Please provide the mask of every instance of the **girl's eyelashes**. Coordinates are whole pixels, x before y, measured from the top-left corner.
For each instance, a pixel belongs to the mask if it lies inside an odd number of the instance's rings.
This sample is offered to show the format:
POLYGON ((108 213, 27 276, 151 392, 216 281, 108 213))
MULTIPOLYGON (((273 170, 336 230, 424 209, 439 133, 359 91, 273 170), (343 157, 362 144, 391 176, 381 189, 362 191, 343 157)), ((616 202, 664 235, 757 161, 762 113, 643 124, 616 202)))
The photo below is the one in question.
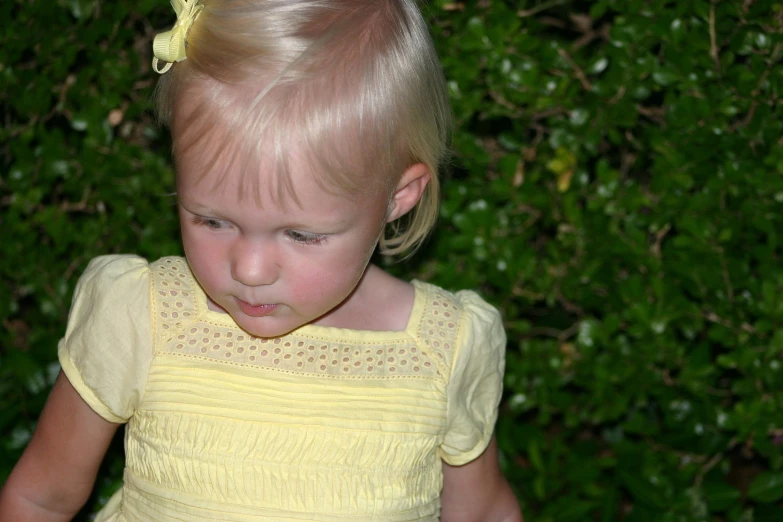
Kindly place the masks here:
POLYGON ((294 230, 287 230, 286 233, 291 239, 297 243, 311 245, 319 245, 325 243, 327 239, 327 236, 323 234, 309 234, 294 230))
POLYGON ((211 229, 218 230, 224 228, 224 223, 220 220, 213 218, 211 218, 195 215, 192 218, 192 222, 197 225, 204 226, 211 229))
MULTIPOLYGON (((307 233, 295 230, 286 230, 286 235, 296 243, 306 245, 319 245, 325 243, 329 237, 325 234, 319 234, 307 233)), ((228 227, 227 223, 219 219, 201 216, 197 215, 193 215, 191 219, 193 223, 199 226, 203 226, 213 230, 221 230, 228 227)))

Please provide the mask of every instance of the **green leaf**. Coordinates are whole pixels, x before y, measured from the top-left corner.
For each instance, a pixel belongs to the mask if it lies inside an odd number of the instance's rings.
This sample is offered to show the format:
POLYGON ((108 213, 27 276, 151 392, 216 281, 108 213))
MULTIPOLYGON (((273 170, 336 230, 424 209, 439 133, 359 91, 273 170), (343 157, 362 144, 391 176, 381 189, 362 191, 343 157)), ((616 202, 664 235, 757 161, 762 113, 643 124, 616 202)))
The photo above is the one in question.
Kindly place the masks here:
POLYGON ((735 503, 740 499, 741 495, 740 491, 736 488, 729 485, 722 481, 710 481, 703 484, 704 493, 707 500, 709 510, 715 512, 723 511, 735 503))
POLYGON ((627 472, 620 472, 618 476, 621 485, 626 488, 633 498, 648 506, 658 508, 665 508, 668 504, 666 497, 661 489, 642 476, 635 473, 627 472))
POLYGON ((747 494, 750 498, 759 502, 768 503, 775 502, 783 498, 783 473, 763 472, 752 480, 747 494))

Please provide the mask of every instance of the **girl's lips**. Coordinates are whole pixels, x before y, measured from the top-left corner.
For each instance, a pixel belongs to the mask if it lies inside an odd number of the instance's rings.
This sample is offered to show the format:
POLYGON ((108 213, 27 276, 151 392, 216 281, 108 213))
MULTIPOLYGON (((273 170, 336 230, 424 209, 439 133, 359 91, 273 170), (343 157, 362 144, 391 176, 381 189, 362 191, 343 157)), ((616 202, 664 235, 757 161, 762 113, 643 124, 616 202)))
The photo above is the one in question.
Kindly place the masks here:
POLYGON ((240 299, 235 298, 239 306, 243 313, 249 316, 256 317, 262 317, 270 314, 277 308, 277 304, 270 304, 252 305, 240 299))

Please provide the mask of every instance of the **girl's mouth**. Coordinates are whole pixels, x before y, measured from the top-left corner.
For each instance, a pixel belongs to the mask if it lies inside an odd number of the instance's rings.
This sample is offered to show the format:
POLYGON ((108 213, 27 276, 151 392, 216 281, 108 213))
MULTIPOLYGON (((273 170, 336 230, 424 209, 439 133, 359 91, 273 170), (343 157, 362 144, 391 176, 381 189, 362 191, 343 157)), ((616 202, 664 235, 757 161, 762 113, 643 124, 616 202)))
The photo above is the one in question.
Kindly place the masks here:
POLYGON ((277 304, 267 304, 253 305, 242 300, 238 298, 235 298, 238 304, 241 311, 245 314, 249 316, 256 317, 262 317, 270 314, 277 308, 277 304))

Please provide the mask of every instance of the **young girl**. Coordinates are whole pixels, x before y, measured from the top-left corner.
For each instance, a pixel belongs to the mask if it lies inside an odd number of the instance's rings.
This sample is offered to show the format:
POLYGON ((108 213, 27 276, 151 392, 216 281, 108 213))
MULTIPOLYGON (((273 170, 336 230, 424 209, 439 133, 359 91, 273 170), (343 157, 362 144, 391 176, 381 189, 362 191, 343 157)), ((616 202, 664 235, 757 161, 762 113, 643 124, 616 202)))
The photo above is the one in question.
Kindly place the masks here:
POLYGON ((97 521, 521 521, 517 502, 499 471, 493 432, 501 392, 505 338, 498 312, 469 290, 453 294, 426 283, 400 281, 368 262, 378 243, 384 255, 407 253, 418 245, 436 221, 438 194, 437 168, 446 151, 450 114, 440 70, 424 21, 411 0, 173 0, 178 19, 174 29, 155 38, 153 67, 163 75, 156 95, 158 114, 172 128, 184 256, 150 261, 121 254, 93 259, 78 283, 66 332, 58 351, 62 368, 33 438, 1 493, 1 521, 70 520, 90 494, 98 467, 117 427, 126 422, 124 484, 97 517, 97 521))

